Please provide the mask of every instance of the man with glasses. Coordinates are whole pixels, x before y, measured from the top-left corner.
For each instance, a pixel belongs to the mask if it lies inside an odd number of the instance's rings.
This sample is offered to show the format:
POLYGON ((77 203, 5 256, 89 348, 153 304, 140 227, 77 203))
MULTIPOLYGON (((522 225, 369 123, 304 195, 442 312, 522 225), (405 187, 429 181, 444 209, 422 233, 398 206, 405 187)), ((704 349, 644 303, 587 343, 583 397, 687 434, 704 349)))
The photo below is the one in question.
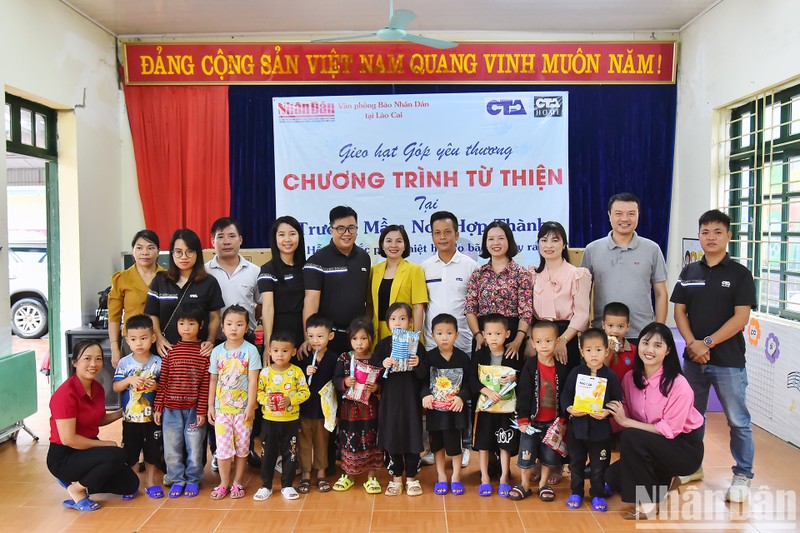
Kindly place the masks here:
MULTIPOLYGON (((335 336, 328 347, 340 354, 350 350, 349 340, 345 331, 353 318, 366 316, 366 300, 371 262, 368 253, 355 244, 357 236, 357 213, 349 206, 337 206, 332 209, 329 215, 331 242, 308 259, 303 270, 305 289, 303 313, 303 323, 313 313, 320 313, 333 320, 335 336)), ((301 357, 307 355, 309 349, 307 343, 303 343, 300 352, 301 357)))

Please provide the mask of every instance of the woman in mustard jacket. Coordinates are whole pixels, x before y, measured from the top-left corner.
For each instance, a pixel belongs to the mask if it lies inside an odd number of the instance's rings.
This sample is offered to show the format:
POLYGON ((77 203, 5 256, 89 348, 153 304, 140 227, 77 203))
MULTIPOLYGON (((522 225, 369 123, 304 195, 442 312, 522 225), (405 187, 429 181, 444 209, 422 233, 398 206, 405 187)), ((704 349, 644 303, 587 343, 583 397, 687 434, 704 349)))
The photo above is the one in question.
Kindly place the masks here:
POLYGON ((413 312, 413 331, 422 331, 425 307, 428 301, 427 289, 424 272, 421 266, 411 263, 405 259, 410 253, 410 244, 406 230, 399 225, 389 225, 381 233, 379 239, 379 253, 387 260, 372 266, 370 273, 370 281, 369 304, 376 330, 375 343, 391 334, 385 320, 386 311, 390 305, 396 302, 403 302, 411 305, 413 312))

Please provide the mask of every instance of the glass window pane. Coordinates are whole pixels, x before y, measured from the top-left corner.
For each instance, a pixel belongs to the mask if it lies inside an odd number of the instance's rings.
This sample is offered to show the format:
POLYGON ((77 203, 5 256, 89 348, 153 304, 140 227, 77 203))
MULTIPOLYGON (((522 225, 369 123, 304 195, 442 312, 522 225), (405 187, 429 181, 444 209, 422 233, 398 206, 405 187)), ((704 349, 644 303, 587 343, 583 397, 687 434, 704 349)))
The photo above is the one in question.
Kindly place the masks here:
POLYGON ((791 119, 790 134, 793 135, 800 133, 800 96, 792 98, 791 105, 791 119))
POLYGON ((46 120, 45 116, 39 113, 35 113, 35 143, 36 147, 45 149, 47 146, 47 131, 46 120))
POLYGON ((800 232, 800 197, 793 197, 788 199, 788 220, 783 221, 788 226, 787 231, 792 232, 800 232))
POLYGON ((741 118, 741 131, 742 135, 741 140, 741 147, 749 147, 751 144, 751 137, 752 130, 751 126, 752 114, 750 113, 744 113, 741 118))
POLYGON ((21 143, 28 145, 32 145, 32 141, 33 115, 31 111, 22 107, 20 111, 21 139, 21 143))
POLYGON ((5 105, 5 123, 6 141, 12 141, 11 120, 11 105, 7 103, 5 105))
MULTIPOLYGON (((789 160, 789 192, 800 192, 800 157, 794 157, 789 160)), ((797 118, 800 120, 800 117, 797 118)))
POLYGON ((784 304, 787 310, 798 312, 795 308, 800 302, 800 277, 796 276, 786 276, 785 285, 786 295, 784 304), (791 303, 792 307, 789 307, 791 303))

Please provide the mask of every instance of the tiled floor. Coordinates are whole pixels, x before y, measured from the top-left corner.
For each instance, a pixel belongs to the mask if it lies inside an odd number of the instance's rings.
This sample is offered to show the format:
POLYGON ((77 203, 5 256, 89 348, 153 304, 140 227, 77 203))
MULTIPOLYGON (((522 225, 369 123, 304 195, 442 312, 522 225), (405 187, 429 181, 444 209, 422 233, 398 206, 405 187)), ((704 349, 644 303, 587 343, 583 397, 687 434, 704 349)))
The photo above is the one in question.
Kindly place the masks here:
MULTIPOLYGON (((546 504, 534 498, 516 503, 496 497, 477 497, 477 455, 463 477, 469 493, 461 497, 432 495, 435 469, 425 466, 421 476, 426 493, 419 498, 367 496, 358 484, 347 493, 311 493, 294 502, 284 501, 277 492, 267 502, 255 502, 250 498, 261 482, 257 470, 249 469, 245 499, 213 501, 207 495, 218 478, 207 469, 201 495, 195 499, 151 500, 143 495, 128 503, 115 496, 101 495, 96 498, 104 507, 95 513, 79 513, 60 506, 66 495, 47 471, 45 461, 49 433, 48 388, 44 376, 39 379, 40 410, 26 421, 42 439, 34 443, 26 433, 20 433, 17 442, 0 443, 0 531, 50 532, 85 531, 121 532, 186 531, 193 533, 234 531, 399 532, 505 532, 523 531, 571 533, 644 529, 670 531, 696 529, 707 531, 733 531, 800 530, 800 520, 796 515, 796 492, 800 491, 800 450, 756 428, 756 476, 751 502, 740 506, 721 501, 730 479, 731 460, 727 443, 727 428, 721 414, 710 415, 706 439, 705 480, 681 487, 679 495, 672 495, 673 512, 662 520, 637 523, 623 520, 619 498, 609 499, 609 513, 594 513, 586 503, 580 510, 570 511, 564 505, 569 492, 567 480, 556 486, 556 502, 546 504), (699 515, 705 510, 715 514, 699 515)), ((119 422, 103 430, 104 437, 120 439, 119 422)), ((15 338, 14 351, 45 346, 41 341, 24 344, 15 338)))

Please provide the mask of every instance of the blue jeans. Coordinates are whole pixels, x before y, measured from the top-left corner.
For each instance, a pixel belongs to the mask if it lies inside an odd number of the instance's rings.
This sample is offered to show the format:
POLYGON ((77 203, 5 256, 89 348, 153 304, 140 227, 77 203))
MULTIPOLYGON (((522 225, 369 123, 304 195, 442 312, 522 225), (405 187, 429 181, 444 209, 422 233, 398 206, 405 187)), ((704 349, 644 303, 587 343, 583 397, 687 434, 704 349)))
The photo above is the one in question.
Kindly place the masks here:
POLYGON ((684 362, 684 374, 695 394, 694 406, 704 417, 707 409, 709 389, 713 385, 724 411, 730 430, 730 450, 736 464, 732 469, 735 474, 740 474, 753 479, 754 444, 750 414, 746 402, 747 374, 745 368, 736 368, 697 364, 686 358, 684 362))
POLYGON ((197 415, 196 408, 185 410, 178 410, 164 409, 162 416, 164 455, 167 468, 167 475, 175 484, 184 485, 188 483, 199 483, 203 475, 203 450, 206 431, 206 424, 197 428, 197 415), (184 446, 186 451, 186 457, 184 465, 184 446))

